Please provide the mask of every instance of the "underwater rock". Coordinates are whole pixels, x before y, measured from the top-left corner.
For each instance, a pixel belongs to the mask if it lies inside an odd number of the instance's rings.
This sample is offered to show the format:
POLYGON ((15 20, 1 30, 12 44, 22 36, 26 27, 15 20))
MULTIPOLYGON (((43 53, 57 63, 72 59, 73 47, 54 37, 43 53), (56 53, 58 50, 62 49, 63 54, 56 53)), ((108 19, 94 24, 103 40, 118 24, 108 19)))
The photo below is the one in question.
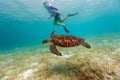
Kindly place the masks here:
POLYGON ((108 74, 103 75, 105 76, 105 79, 103 80, 115 80, 114 77, 108 74))
POLYGON ((16 80, 27 80, 29 79, 27 78, 32 76, 34 72, 38 71, 38 69, 29 69, 23 72, 24 73, 19 74, 16 80))
POLYGON ((25 80, 30 76, 32 75, 34 71, 31 69, 29 69, 23 73, 23 79, 25 80))
POLYGON ((14 59, 9 59, 8 62, 8 64, 12 64, 14 61, 14 59))
POLYGON ((114 61, 114 60, 107 55, 103 55, 104 60, 108 62, 110 64, 111 62, 111 64, 116 61, 114 61))
POLYGON ((71 58, 73 55, 71 54, 67 55, 63 55, 62 58, 66 59, 66 60, 71 58))
POLYGON ((39 65, 37 62, 33 62, 32 64, 31 62, 31 67, 33 67, 39 65))
POLYGON ((33 74, 34 70, 33 69, 29 69, 20 74, 16 80, 27 80, 27 78, 33 74))
POLYGON ((9 80, 9 76, 5 76, 2 78, 0 78, 0 80, 9 80))
POLYGON ((50 66, 49 66, 48 70, 50 71, 55 70, 64 69, 64 66, 60 64, 56 63, 54 64, 53 64, 50 66))
POLYGON ((118 52, 116 53, 120 52, 120 48, 118 48, 114 50, 116 51, 114 52, 118 52))
POLYGON ((120 80, 120 67, 117 72, 118 78, 120 80))

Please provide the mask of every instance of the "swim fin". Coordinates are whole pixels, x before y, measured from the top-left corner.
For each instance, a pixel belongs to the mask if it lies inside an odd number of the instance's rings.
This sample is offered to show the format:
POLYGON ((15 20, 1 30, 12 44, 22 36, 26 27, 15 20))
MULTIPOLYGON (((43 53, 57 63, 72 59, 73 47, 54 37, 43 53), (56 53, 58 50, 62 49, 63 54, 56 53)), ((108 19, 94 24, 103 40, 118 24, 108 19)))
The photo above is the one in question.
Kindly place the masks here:
POLYGON ((64 25, 64 28, 65 32, 69 33, 69 31, 64 25))
POLYGON ((74 16, 78 14, 80 12, 77 12, 73 14, 68 14, 68 16, 74 16))

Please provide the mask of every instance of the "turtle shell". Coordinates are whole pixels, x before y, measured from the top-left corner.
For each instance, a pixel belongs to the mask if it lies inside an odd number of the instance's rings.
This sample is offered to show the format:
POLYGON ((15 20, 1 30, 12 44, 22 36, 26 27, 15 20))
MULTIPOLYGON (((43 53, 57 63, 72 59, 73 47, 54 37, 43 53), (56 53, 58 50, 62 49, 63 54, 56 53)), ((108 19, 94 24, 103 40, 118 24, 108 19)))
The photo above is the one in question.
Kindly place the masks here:
POLYGON ((52 42, 56 45, 62 47, 71 47, 78 46, 82 43, 84 43, 84 39, 76 37, 77 36, 64 35, 57 35, 59 36, 54 36, 54 38, 52 38, 52 42))

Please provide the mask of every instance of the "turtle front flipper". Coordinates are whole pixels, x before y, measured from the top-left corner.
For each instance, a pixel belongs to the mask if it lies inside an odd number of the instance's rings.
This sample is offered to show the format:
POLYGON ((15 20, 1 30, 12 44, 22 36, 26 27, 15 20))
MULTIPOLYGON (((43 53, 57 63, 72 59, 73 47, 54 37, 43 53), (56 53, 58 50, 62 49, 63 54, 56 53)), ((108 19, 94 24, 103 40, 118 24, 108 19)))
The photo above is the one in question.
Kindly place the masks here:
POLYGON ((57 50, 55 45, 53 43, 51 46, 50 44, 50 48, 49 46, 51 52, 56 55, 61 56, 63 55, 57 50))
POLYGON ((53 30, 51 34, 51 38, 54 39, 55 35, 55 31, 53 30))

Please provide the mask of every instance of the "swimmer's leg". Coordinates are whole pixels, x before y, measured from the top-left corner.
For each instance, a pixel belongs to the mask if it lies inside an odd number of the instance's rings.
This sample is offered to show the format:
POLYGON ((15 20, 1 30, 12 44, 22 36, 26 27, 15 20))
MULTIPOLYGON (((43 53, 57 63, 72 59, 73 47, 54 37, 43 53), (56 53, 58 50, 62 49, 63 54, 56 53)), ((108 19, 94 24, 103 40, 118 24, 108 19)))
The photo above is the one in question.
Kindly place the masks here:
POLYGON ((63 26, 63 27, 65 31, 65 32, 69 33, 69 30, 65 27, 67 26, 63 26))
POLYGON ((62 18, 63 22, 69 17, 77 15, 79 12, 75 12, 77 13, 69 14, 64 18, 63 19, 62 18))
POLYGON ((58 26, 62 26, 64 28, 65 32, 69 33, 69 31, 64 24, 58 23, 57 22, 59 21, 54 21, 54 25, 58 26))
POLYGON ((69 16, 74 16, 78 14, 80 12, 76 12, 76 13, 66 15, 69 16))

